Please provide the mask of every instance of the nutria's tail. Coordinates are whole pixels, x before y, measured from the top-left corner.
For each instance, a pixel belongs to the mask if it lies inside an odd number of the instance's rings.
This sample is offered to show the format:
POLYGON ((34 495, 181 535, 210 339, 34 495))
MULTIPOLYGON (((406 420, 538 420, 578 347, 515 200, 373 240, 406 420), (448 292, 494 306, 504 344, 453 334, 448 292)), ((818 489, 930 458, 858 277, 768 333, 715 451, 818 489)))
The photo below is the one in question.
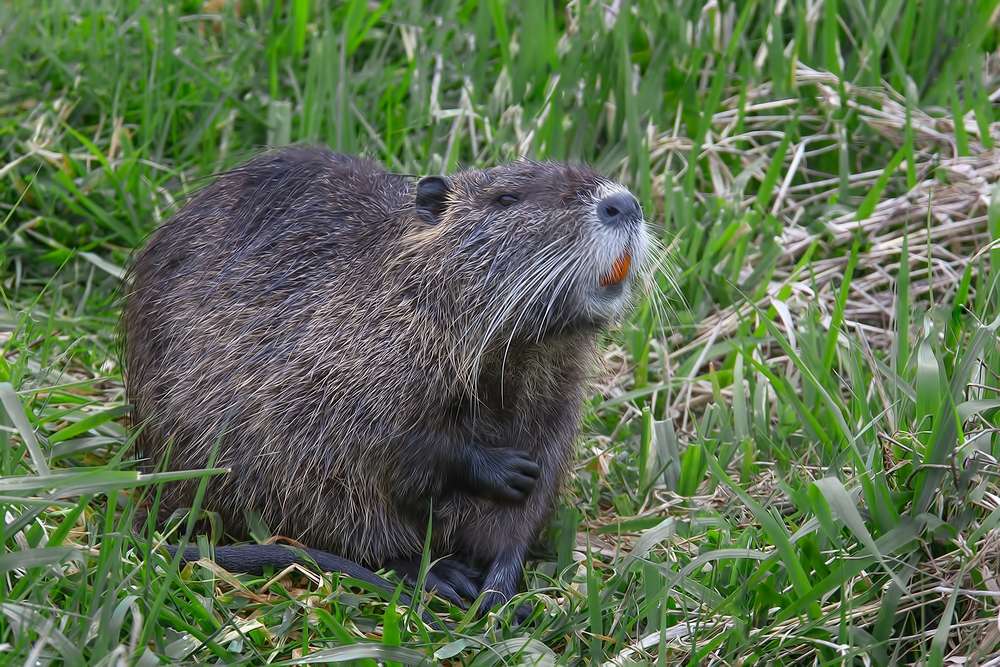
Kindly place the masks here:
MULTIPOLYGON (((264 566, 279 570, 294 564, 302 565, 321 572, 336 572, 370 584, 387 593, 391 598, 396 590, 388 581, 369 570, 347 559, 319 550, 301 547, 289 547, 277 544, 261 545, 244 545, 215 547, 213 561, 228 572, 262 575, 264 566)), ((196 547, 187 547, 181 557, 181 562, 195 562, 201 557, 196 547)), ((426 611, 421 611, 421 618, 427 623, 440 630, 444 630, 438 619, 426 611)), ((411 597, 401 592, 398 599, 403 605, 412 606, 411 597)), ((172 558, 177 552, 179 547, 163 545, 172 558)))

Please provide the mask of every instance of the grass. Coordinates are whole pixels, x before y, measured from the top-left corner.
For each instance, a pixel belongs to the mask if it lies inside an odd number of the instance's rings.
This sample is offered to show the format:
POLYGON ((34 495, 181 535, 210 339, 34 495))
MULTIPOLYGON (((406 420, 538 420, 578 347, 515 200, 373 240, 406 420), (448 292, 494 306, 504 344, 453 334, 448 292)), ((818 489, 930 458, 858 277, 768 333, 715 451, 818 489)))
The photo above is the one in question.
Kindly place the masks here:
POLYGON ((0 5, 0 334, 0 659, 7 664, 292 663, 297 660, 490 665, 540 661, 544 664, 999 664, 1000 489, 998 299, 1000 212, 996 142, 998 3, 992 0, 760 0, 756 2, 434 2, 144 2, 17 0, 0 5), (522 628, 480 621, 435 599, 428 606, 459 623, 449 635, 426 628, 409 611, 352 583, 294 572, 275 578, 234 577, 199 564, 173 574, 151 550, 152 536, 130 532, 136 505, 164 480, 135 472, 129 461, 124 402, 112 339, 121 276, 131 251, 202 177, 242 161, 262 145, 312 140, 371 155, 398 172, 429 173, 494 163, 515 156, 588 162, 631 186, 677 267, 606 347, 607 370, 594 385, 574 475, 526 580, 541 610, 522 628), (673 316, 658 316, 667 297, 673 316))

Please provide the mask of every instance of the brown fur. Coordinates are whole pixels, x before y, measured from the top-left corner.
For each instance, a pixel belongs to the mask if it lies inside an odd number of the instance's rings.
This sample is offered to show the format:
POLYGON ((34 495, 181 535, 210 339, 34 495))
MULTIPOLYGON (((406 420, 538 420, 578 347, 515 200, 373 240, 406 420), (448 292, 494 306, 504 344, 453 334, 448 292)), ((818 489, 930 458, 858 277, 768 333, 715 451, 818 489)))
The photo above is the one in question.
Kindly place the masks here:
MULTIPOLYGON (((367 161, 315 148, 287 148, 264 155, 217 178, 152 235, 131 266, 131 286, 122 318, 126 385, 135 423, 143 425, 136 447, 149 466, 159 465, 171 441, 170 470, 203 468, 218 440, 218 465, 231 471, 210 481, 202 506, 219 513, 232 537, 247 538, 244 511, 257 511, 272 531, 374 568, 420 558, 433 504, 432 557, 450 554, 487 572, 483 588, 500 591, 490 604, 514 594, 525 552, 549 514, 573 452, 586 378, 594 358, 596 333, 613 323, 626 307, 647 242, 641 216, 616 228, 602 227, 594 212, 599 198, 625 190, 586 168, 526 162, 414 183, 367 161), (482 463, 486 475, 502 468, 481 458, 482 454, 526 456, 541 469, 523 502, 499 502, 462 486, 466 460, 482 463), (627 246, 634 268, 625 283, 601 292, 597 283, 627 246), (498 203, 504 193, 518 198, 511 206, 498 203)), ((192 503, 197 481, 165 486, 161 518, 192 503)))

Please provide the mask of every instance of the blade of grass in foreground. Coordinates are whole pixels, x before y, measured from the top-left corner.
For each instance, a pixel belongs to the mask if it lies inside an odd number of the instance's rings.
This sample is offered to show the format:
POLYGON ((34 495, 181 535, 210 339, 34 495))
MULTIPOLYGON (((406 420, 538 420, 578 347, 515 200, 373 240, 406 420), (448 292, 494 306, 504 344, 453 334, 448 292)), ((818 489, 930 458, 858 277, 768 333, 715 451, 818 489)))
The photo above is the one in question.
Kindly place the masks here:
POLYGON ((814 373, 802 360, 793 349, 778 328, 755 303, 749 301, 750 305, 757 314, 761 322, 778 343, 794 364, 809 381, 823 400, 827 408, 828 413, 838 427, 842 436, 852 448, 860 461, 865 459, 857 448, 857 443, 850 428, 845 420, 842 408, 837 401, 830 395, 814 373))
POLYGON ((51 644, 59 653, 66 665, 73 667, 85 665, 83 653, 75 643, 69 640, 61 630, 55 627, 55 619, 46 617, 37 611, 12 602, 0 602, 0 613, 7 617, 23 636, 28 636, 28 632, 35 632, 41 638, 40 643, 41 649, 46 644, 51 644))
POLYGON ((48 477, 50 473, 48 463, 39 445, 32 427, 12 385, 8 382, 1 382, 0 387, 0 400, 8 416, 12 421, 29 453, 35 468, 35 472, 41 477, 48 477))
POLYGON ((604 634, 602 615, 603 610, 600 592, 600 581, 595 573, 593 564, 594 557, 588 538, 586 551, 587 567, 587 595, 589 615, 589 635, 590 655, 592 664, 601 664, 605 658, 602 638, 604 634))
POLYGON ((854 270, 858 257, 859 245, 856 241, 852 247, 836 301, 834 310, 831 314, 831 321, 829 327, 829 333, 823 355, 822 362, 822 368, 833 369, 840 334, 840 330, 849 293, 854 270))
POLYGON ((383 661, 387 664, 418 665, 426 664, 427 656, 412 649, 394 646, 387 646, 375 644, 356 644, 348 646, 340 646, 312 652, 299 658, 273 663, 276 666, 307 665, 331 662, 343 662, 368 659, 383 661))
POLYGON ((948 644, 948 639, 951 632, 953 615, 959 595, 959 589, 965 577, 968 563, 963 563, 958 572, 953 589, 947 600, 944 611, 932 639, 928 664, 932 667, 941 667, 944 663, 944 654, 948 644))
POLYGON ((957 419, 955 400, 957 396, 960 401, 971 378, 974 366, 980 362, 980 355, 988 342, 995 339, 997 330, 1000 326, 1000 316, 989 325, 978 325, 951 380, 950 391, 936 410, 930 444, 922 463, 928 467, 918 472, 914 483, 915 499, 911 513, 914 518, 927 511, 939 492, 938 488, 947 473, 940 468, 953 453, 958 443, 959 425, 957 419))
MULTIPOLYGON (((712 456, 707 456, 708 465, 718 480, 730 488, 751 512, 770 539, 779 553, 795 592, 800 596, 806 594, 811 587, 807 576, 784 527, 777 522, 775 518, 738 485, 732 481, 712 456)), ((814 602, 806 606, 810 618, 817 619, 822 616, 818 603, 814 602)))
POLYGON ((892 580, 904 593, 909 594, 906 585, 890 567, 884 556, 880 553, 874 540, 865 525, 853 501, 842 483, 834 477, 825 477, 811 483, 821 493, 838 518, 851 530, 854 535, 876 558, 882 567, 892 580))

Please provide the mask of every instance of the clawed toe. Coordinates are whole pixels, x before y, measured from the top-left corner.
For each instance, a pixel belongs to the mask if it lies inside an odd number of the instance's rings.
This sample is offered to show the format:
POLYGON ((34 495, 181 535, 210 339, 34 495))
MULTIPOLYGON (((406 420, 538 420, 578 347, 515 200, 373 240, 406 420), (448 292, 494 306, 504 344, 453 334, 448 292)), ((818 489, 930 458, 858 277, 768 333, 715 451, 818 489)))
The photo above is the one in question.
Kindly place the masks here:
POLYGON ((514 620, 515 625, 520 625, 526 621, 533 613, 533 607, 528 603, 524 603, 520 605, 515 613, 514 620))
POLYGON ((463 607, 463 602, 460 595, 453 586, 433 574, 429 574, 425 583, 425 590, 431 591, 438 597, 456 606, 463 607))
MULTIPOLYGON (((456 606, 465 607, 465 600, 476 600, 481 586, 481 576, 479 571, 453 558, 447 558, 435 563, 425 576, 424 585, 425 590, 433 592, 439 597, 456 606)), ((400 575, 408 586, 416 587, 420 566, 420 560, 394 562, 389 566, 400 575)))
POLYGON ((448 559, 438 562, 431 571, 438 578, 451 586, 462 597, 469 601, 475 600, 478 596, 482 581, 480 572, 455 559, 448 559))

